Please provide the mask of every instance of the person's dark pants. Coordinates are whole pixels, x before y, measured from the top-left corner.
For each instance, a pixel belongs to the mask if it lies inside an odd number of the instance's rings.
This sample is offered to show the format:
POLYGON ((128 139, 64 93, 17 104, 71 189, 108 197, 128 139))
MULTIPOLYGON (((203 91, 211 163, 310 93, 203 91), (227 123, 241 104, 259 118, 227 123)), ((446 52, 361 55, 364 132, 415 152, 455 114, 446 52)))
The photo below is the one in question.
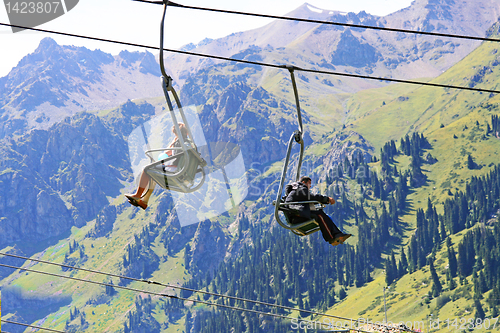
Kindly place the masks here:
POLYGON ((318 223, 323 236, 324 240, 329 243, 333 241, 338 235, 342 233, 336 226, 328 215, 322 211, 311 211, 311 217, 315 219, 318 223))

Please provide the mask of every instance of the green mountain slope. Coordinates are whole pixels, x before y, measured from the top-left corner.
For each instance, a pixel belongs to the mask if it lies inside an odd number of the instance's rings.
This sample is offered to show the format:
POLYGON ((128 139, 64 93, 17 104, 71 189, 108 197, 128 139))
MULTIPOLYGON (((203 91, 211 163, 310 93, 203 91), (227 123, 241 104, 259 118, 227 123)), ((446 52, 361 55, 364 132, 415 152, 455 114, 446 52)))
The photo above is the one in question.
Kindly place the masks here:
MULTIPOLYGON (((482 120, 469 114, 478 109, 484 109, 482 125, 490 117, 489 112, 494 112, 495 105, 500 97, 495 94, 461 91, 456 89, 410 86, 405 90, 391 86, 386 88, 393 93, 394 99, 382 99, 382 103, 373 105, 369 104, 371 109, 358 111, 352 115, 353 130, 360 133, 376 146, 380 147, 385 142, 392 139, 397 140, 409 132, 417 131, 429 135, 434 134, 440 137, 438 133, 442 125, 448 126, 468 115, 471 121, 482 120)), ((437 78, 430 82, 438 84, 481 88, 496 90, 499 83, 500 66, 495 43, 484 43, 464 59, 437 78)), ((370 91, 364 91, 357 94, 351 105, 351 109, 358 110, 361 104, 369 98, 370 91)))
MULTIPOLYGON (((408 245, 409 237, 414 232, 416 210, 425 208, 429 199, 433 203, 439 213, 443 214, 443 204, 457 191, 466 191, 465 185, 474 177, 480 177, 490 172, 492 166, 499 162, 500 141, 490 130, 492 118, 498 115, 499 95, 424 87, 416 87, 391 86, 390 93, 393 98, 388 98, 387 88, 357 93, 347 102, 353 111, 350 115, 348 129, 358 132, 377 148, 382 148, 385 142, 393 139, 397 142, 407 134, 416 131, 423 132, 433 147, 428 151, 437 162, 423 166, 423 171, 427 178, 426 184, 407 196, 412 208, 401 219, 412 225, 403 237, 403 245, 408 245), (468 168, 469 154, 477 165, 472 169, 468 168), (372 99, 373 104, 365 102, 372 99)), ((386 292, 387 310, 388 319, 393 322, 410 322, 416 327, 424 322, 427 330, 432 323, 435 332, 448 332, 457 330, 467 320, 474 318, 473 281, 470 276, 461 283, 460 292, 453 292, 446 288, 441 297, 435 298, 429 296, 431 285, 429 265, 413 273, 405 275, 386 292), (435 321, 441 319, 440 324, 435 321)), ((431 82, 443 84, 464 85, 496 90, 500 79, 500 71, 496 45, 485 43, 462 61, 431 82)), ((374 275, 374 280, 361 288, 351 290, 347 299, 332 308, 329 313, 344 317, 369 319, 373 322, 384 320, 383 289, 386 285, 384 271, 374 275)), ((435 265, 442 284, 446 285, 446 278, 448 263, 446 248, 443 244, 433 255, 437 260, 435 265)), ((451 244, 457 246, 473 227, 450 236, 451 244)), ((498 315, 482 300, 486 318, 491 319, 491 329, 498 315)), ((401 170, 409 163, 401 156, 395 160, 395 165, 401 170)), ((401 254, 401 247, 397 247, 396 252, 401 254)), ((494 217, 493 223, 499 223, 494 217)), ((483 326, 479 331, 485 331, 483 326)))
MULTIPOLYGON (((239 207, 212 221, 182 228, 172 208, 172 200, 166 192, 157 191, 146 212, 129 206, 121 195, 132 187, 130 172, 123 164, 105 197, 110 205, 99 205, 95 214, 71 228, 70 234, 57 235, 43 251, 29 254, 40 259, 168 284, 181 285, 216 293, 221 292, 288 306, 325 311, 338 316, 353 318, 363 317, 375 321, 384 319, 383 288, 386 284, 386 258, 402 259, 402 250, 407 251, 416 232, 418 211, 432 204, 441 216, 444 211, 443 205, 472 180, 487 175, 499 161, 500 139, 491 132, 494 116, 498 116, 499 96, 445 89, 396 85, 349 94, 336 95, 330 90, 318 92, 320 79, 299 76, 299 88, 311 144, 307 152, 308 172, 318 180, 319 190, 337 195, 338 204, 326 209, 343 229, 356 234, 346 245, 334 249, 323 243, 319 234, 306 238, 299 238, 273 226, 272 202, 282 154, 280 146, 294 127, 293 96, 286 72, 265 74, 258 89, 247 84, 263 73, 249 67, 218 66, 203 72, 196 78, 199 89, 186 98, 202 106, 200 117, 206 124, 210 139, 229 139, 237 135, 249 141, 251 130, 265 133, 268 139, 256 138, 257 143, 273 141, 277 148, 262 156, 258 145, 249 145, 247 164, 265 158, 265 163, 248 171, 252 187, 259 190, 239 207), (404 155, 400 144, 407 134, 412 138, 412 154, 404 155), (411 135, 418 130, 429 144, 419 144, 411 135), (391 152, 391 139, 400 152, 391 152), (267 125, 258 117, 271 119, 267 125)), ((1 282, 3 303, 15 304, 4 317, 67 331, 103 332, 200 332, 261 331, 288 332, 290 322, 231 312, 219 312, 213 307, 197 304, 196 300, 220 301, 214 297, 199 294, 187 295, 167 287, 41 264, 24 263, 24 267, 113 285, 108 287, 22 271, 6 274, 1 282), (183 302, 156 295, 147 295, 145 291, 190 297, 192 301, 183 302), (48 311, 36 313, 41 303, 48 311), (124 290, 118 285, 136 290, 124 290)), ((387 317, 392 321, 421 322, 430 314, 441 319, 473 318, 472 289, 474 277, 468 274, 453 291, 445 284, 448 262, 446 241, 443 236, 424 255, 423 264, 393 282, 386 296, 387 317), (444 288, 440 296, 433 296, 431 268, 425 261, 428 255, 444 288)), ((461 84, 489 88, 496 87, 500 75, 495 47, 484 43, 480 48, 434 81, 445 84, 461 84)), ((111 133, 121 154, 126 155, 124 136, 156 110, 150 104, 126 102, 121 108, 100 112, 98 116, 83 115, 82 119, 92 119, 105 132, 111 133)), ((469 222, 465 229, 449 235, 449 243, 457 249, 471 228, 491 229, 499 220, 469 222)), ((69 133, 82 126, 77 117, 66 125, 69 133)), ((308 314, 278 310, 280 314, 311 319, 308 314)), ((69 207, 71 194, 55 189, 69 207)), ((481 300, 487 316, 494 317, 494 311, 481 300)), ((19 144, 28 151, 34 146, 20 138, 19 144)), ((498 199, 489 194, 492 208, 498 199)), ((62 166, 58 176, 64 180, 65 170, 62 166)), ((85 189, 85 179, 75 179, 85 189)), ((224 304, 241 305, 236 302, 219 301, 224 304)), ((84 160, 88 157, 82 152, 77 158, 84 160)))

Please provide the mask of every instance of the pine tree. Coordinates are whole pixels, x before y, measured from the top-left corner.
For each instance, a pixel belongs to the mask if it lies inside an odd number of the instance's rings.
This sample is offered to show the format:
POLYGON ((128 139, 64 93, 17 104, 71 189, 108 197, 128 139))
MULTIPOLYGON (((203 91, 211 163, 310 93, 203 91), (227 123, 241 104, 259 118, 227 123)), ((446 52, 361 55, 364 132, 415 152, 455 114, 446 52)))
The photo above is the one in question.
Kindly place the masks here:
POLYGON ((185 320, 185 331, 186 333, 190 333, 191 331, 191 313, 188 309, 185 320))
POLYGON ((456 257, 455 252, 452 246, 448 248, 448 254, 449 270, 451 278, 455 278, 457 275, 457 261, 456 257))
POLYGON ((474 169, 475 169, 475 163, 471 155, 469 154, 467 158, 467 168, 471 170, 474 169))
POLYGON ((343 286, 339 291, 339 299, 342 300, 347 296, 347 294, 343 286))
POLYGON ((184 258, 184 265, 187 271, 190 267, 191 255, 191 248, 189 244, 188 243, 185 247, 184 258))
POLYGON ((399 277, 400 277, 404 276, 407 272, 408 267, 408 263, 404 249, 403 247, 402 251, 401 256, 399 263, 398 272, 399 277))
POLYGON ((432 288, 432 293, 433 297, 438 297, 442 290, 442 286, 439 280, 439 278, 435 270, 433 262, 433 259, 431 259, 429 264, 430 268, 431 278, 433 283, 432 288))
POLYGON ((453 290, 457 287, 456 283, 454 279, 451 275, 450 270, 447 270, 448 287, 450 291, 453 290))
POLYGON ((463 242, 458 245, 458 255, 457 262, 458 274, 459 272, 461 278, 466 278, 469 274, 469 270, 467 261, 466 248, 463 242))
MULTIPOLYGON (((479 274, 478 281, 479 287, 481 294, 487 293, 488 289, 485 277, 483 272, 482 270, 479 274)), ((478 262, 480 262, 479 260, 478 262)))
POLYGON ((447 237, 447 235, 444 222, 441 220, 440 219, 439 225, 440 229, 440 233, 441 239, 443 239, 447 237))
POLYGON ((359 255, 359 247, 358 250, 355 256, 355 267, 354 271, 355 279, 355 283, 356 287, 360 287, 366 282, 365 280, 365 276, 363 268, 363 265, 361 261, 361 255, 359 255))
POLYGON ((387 258, 386 257, 385 268, 386 277, 385 280, 387 285, 390 285, 398 277, 397 274, 397 268, 395 264, 395 261, 394 252, 391 251, 391 256, 387 258))
POLYGON ((418 265, 418 246, 416 243, 415 235, 412 235, 410 239, 409 250, 408 248, 410 273, 413 272, 419 268, 418 265))
POLYGON ((484 320, 485 318, 485 313, 481 304, 479 300, 477 298, 474 302, 475 308, 475 312, 474 316, 476 320, 479 319, 484 320))
POLYGON ((111 296, 115 295, 116 293, 116 291, 114 287, 113 286, 112 287, 113 283, 111 279, 105 287, 105 291, 106 295, 111 296))

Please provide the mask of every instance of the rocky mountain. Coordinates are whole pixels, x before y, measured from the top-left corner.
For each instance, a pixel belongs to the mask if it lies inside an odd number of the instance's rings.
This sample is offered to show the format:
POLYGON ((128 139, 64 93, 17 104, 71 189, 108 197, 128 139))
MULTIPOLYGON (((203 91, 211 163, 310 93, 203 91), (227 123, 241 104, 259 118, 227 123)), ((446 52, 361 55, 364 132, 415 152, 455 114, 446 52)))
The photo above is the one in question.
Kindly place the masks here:
MULTIPOLYGON (((215 40, 207 39, 197 44, 185 45, 184 50, 243 59, 296 65, 306 67, 344 72, 403 78, 435 77, 469 53, 479 43, 474 41, 429 37, 365 29, 354 29, 332 25, 277 20, 261 28, 237 33, 215 40)), ((123 51, 115 57, 98 50, 91 51, 83 47, 59 46, 51 38, 45 38, 33 53, 25 57, 6 77, 0 78, 0 137, 34 128, 47 129, 50 125, 78 112, 112 108, 130 99, 162 96, 158 66, 153 54, 123 51)), ((343 23, 478 36, 484 36, 486 31, 500 15, 500 4, 493 0, 480 0, 473 2, 449 0, 417 0, 409 7, 384 17, 373 16, 363 12, 356 14, 316 8, 306 3, 287 15, 293 17, 299 17, 343 23)), ((189 76, 218 62, 208 58, 171 54, 166 58, 167 70, 174 78, 177 85, 182 86, 189 76)), ((382 85, 379 81, 339 80, 323 79, 318 84, 332 93, 344 91, 351 92, 382 85)), ((273 72, 253 78, 253 84, 258 84, 273 72)))
MULTIPOLYGON (((320 25, 302 22, 276 20, 261 28, 238 33, 200 45, 193 51, 196 52, 238 58, 238 54, 247 49, 259 47, 258 59, 266 62, 292 64, 305 67, 364 74, 370 74, 407 79, 438 76, 480 44, 475 41, 433 37, 366 29, 344 27, 336 25, 320 25)), ((351 24, 472 36, 485 36, 486 31, 500 17, 500 2, 493 0, 464 1, 452 0, 417 0, 409 7, 383 17, 373 16, 363 11, 357 14, 321 9, 306 3, 284 16, 306 18, 351 24)), ((216 60, 174 54, 168 57, 168 68, 178 82, 182 82, 191 74, 204 67, 212 65, 216 60)), ((347 84, 344 90, 354 91, 365 88, 366 82, 360 82, 358 87, 347 84)), ((254 55, 249 60, 258 58, 254 55)))
MULTIPOLYGON (((160 88, 153 54, 123 52, 115 57, 97 51, 58 45, 46 38, 34 54, 28 56, 1 82, 3 140, 0 149, 0 184, 5 190, 0 197, 0 250, 11 254, 24 255, 116 274, 108 278, 65 268, 60 273, 110 284, 105 287, 59 278, 40 278, 40 274, 1 268, 0 285, 5 294, 2 315, 9 319, 69 331, 148 332, 184 331, 189 332, 289 332, 290 323, 251 314, 217 311, 196 302, 202 300, 226 305, 249 306, 240 302, 116 277, 120 275, 324 312, 335 306, 351 317, 361 316, 361 310, 380 317, 380 292, 385 258, 407 246, 408 260, 420 264, 402 268, 397 278, 413 280, 399 289, 417 305, 430 290, 425 260, 435 261, 437 273, 444 282, 448 257, 443 253, 445 237, 450 245, 460 243, 462 235, 450 231, 439 214, 443 209, 448 220, 454 209, 469 179, 478 179, 497 163, 500 142, 493 133, 498 126, 498 96, 441 89, 426 90, 402 85, 362 90, 382 83, 359 83, 297 73, 306 134, 305 173, 315 178, 315 190, 335 195, 338 202, 327 209, 341 228, 356 235, 345 246, 333 248, 317 234, 300 238, 277 226, 272 213, 286 143, 297 126, 293 94, 286 71, 271 70, 245 64, 217 63, 207 59, 169 57, 170 67, 178 61, 179 69, 172 70, 182 85, 180 93, 184 105, 195 104, 207 142, 233 142, 242 148, 250 190, 243 203, 212 220, 181 227, 170 192, 157 189, 146 212, 127 203, 122 194, 134 186, 126 138, 133 129, 151 119, 161 109, 154 98, 146 101, 128 100, 127 94, 147 94, 128 80, 142 80, 160 88), (123 286, 189 297, 189 301, 118 290, 123 286), (470 169, 463 166, 466 154, 473 154, 478 167, 470 169), (426 134, 421 136, 404 136, 418 129, 426 134), (417 236, 421 247, 405 243, 417 236), (350 297, 366 304, 351 307, 350 297), (85 112, 94 108, 109 108, 100 112, 85 112), (411 182, 421 175, 422 182, 411 182), (364 297, 355 296, 362 289, 364 297)), ((448 67, 474 46, 461 41, 431 43, 429 38, 394 35, 389 38, 378 32, 278 21, 262 28, 213 41, 207 40, 193 48, 244 59, 274 61, 334 70, 412 77, 431 76, 448 67)), ((383 18, 368 15, 319 10, 306 4, 289 15, 356 23, 481 34, 498 9, 497 3, 480 0, 473 5, 451 1, 416 0, 411 7, 383 18), (484 20, 472 27, 467 22, 478 19, 484 20)), ((495 86, 500 78, 497 51, 483 45, 439 80, 495 86)), ((461 286, 446 291, 450 319, 458 305, 470 312, 470 293, 485 264, 477 262, 478 277, 461 276, 461 286)), ((480 224, 479 214, 491 216, 498 207, 493 196, 499 193, 498 188, 470 202, 467 228, 480 224)), ((415 313, 415 321, 439 308, 437 298, 422 306, 405 308, 398 313, 415 313)), ((47 266, 1 257, 0 263, 43 269, 47 266)), ((389 304, 395 308, 411 303, 402 297, 389 304)), ((297 164, 295 154, 290 164, 292 170, 297 164)), ((484 194, 484 184, 473 185, 484 194)), ((7 324, 8 331, 21 331, 7 324)), ((489 278, 499 275, 486 271, 489 278)), ((290 315, 282 308, 277 313, 290 315)))
MULTIPOLYGON (((0 199, 2 203, 0 207, 0 247, 11 245, 22 246, 24 251, 32 251, 36 246, 36 242, 42 242, 65 235, 73 226, 81 227, 88 221, 94 219, 109 203, 107 197, 119 195, 122 182, 132 178, 128 157, 128 148, 124 137, 118 130, 135 126, 155 113, 154 106, 147 104, 139 105, 129 102, 111 112, 109 117, 104 119, 85 112, 79 113, 53 125, 48 130, 35 130, 17 138, 9 140, 2 148, 0 183, 7 191, 0 199)), ((104 211, 103 216, 109 215, 104 211)))
POLYGON ((123 51, 116 57, 98 50, 92 51, 84 47, 60 46, 52 38, 44 38, 35 52, 24 57, 8 75, 0 79, 0 138, 13 133, 21 133, 32 128, 45 129, 67 117, 81 111, 92 111, 112 108, 130 99, 160 96, 162 92, 160 84, 158 65, 153 54, 136 52, 123 51))
MULTIPOLYGON (((232 142, 240 145, 247 166, 257 161, 263 165, 277 160, 285 153, 287 141, 297 126, 295 116, 296 110, 294 105, 286 101, 282 101, 275 95, 260 87, 254 88, 243 82, 228 83, 226 88, 221 88, 216 98, 207 99, 206 95, 202 96, 198 93, 191 92, 189 87, 195 87, 199 84, 203 85, 202 81, 206 80, 210 81, 210 75, 200 75, 193 82, 189 82, 182 91, 186 95, 192 96, 187 101, 204 100, 200 109, 200 120, 204 126, 204 134, 210 142, 232 142)), ((304 140, 311 142, 308 133, 304 140)), ((309 120, 306 114, 305 119, 309 120)))

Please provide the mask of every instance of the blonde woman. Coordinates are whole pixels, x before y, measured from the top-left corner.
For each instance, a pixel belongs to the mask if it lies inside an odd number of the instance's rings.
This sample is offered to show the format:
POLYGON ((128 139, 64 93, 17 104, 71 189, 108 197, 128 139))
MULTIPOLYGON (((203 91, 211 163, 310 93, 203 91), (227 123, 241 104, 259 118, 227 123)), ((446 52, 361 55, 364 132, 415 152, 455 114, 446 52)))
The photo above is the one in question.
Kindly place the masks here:
MULTIPOLYGON (((137 190, 132 194, 124 194, 130 204, 134 206, 141 207, 142 209, 146 209, 150 197, 154 189, 155 184, 146 172, 142 171, 137 190), (149 188, 147 189, 149 183, 149 188)), ((167 158, 176 154, 174 148, 181 148, 181 143, 175 126, 172 126, 172 133, 174 134, 174 138, 165 151, 158 156, 159 161, 167 158)), ((164 164, 162 169, 166 172, 176 172, 180 158, 176 158, 168 161, 168 165, 164 164)), ((188 132, 187 128, 183 123, 179 123, 178 126, 184 141, 188 142, 188 132)))

